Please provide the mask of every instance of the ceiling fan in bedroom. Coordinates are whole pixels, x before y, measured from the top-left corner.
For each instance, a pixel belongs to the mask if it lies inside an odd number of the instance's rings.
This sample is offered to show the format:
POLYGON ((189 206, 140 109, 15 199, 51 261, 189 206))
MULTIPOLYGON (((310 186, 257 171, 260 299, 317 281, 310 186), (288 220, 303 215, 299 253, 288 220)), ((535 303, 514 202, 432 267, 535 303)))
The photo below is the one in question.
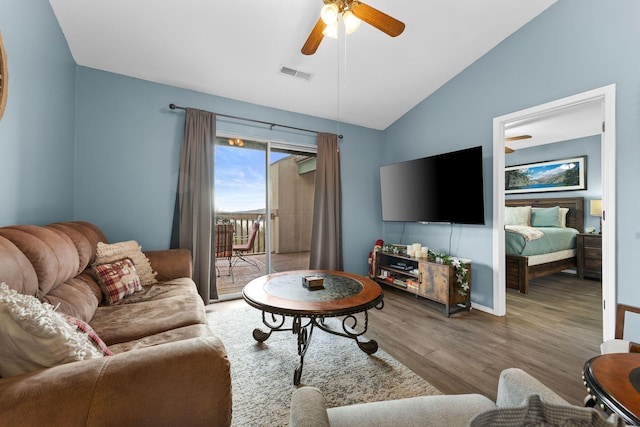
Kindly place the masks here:
MULTIPOLYGON (((520 135, 516 136, 510 137, 505 138, 505 142, 509 142, 532 138, 532 136, 530 135, 520 135)), ((505 153, 508 154, 513 153, 515 150, 507 146, 505 146, 505 153)))
POLYGON ((345 30, 347 34, 353 33, 359 26, 361 21, 365 22, 392 37, 396 37, 404 31, 405 25, 404 23, 368 5, 357 0, 323 0, 324 4, 320 13, 320 17, 314 27, 301 50, 303 54, 308 55, 314 54, 325 36, 333 38, 337 38, 338 30, 338 22, 340 15, 345 25, 345 30))

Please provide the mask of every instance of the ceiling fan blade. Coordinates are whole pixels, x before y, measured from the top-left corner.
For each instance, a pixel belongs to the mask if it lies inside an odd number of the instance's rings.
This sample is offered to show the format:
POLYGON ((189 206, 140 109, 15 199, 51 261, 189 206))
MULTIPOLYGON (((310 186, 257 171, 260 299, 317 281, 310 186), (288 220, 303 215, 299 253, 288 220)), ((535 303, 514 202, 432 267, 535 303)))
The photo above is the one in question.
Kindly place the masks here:
POLYGON ((505 141, 509 142, 512 141, 516 141, 518 140, 529 139, 533 137, 530 135, 519 135, 517 136, 505 138, 505 141))
POLYGON ((317 22, 306 41, 301 50, 302 53, 306 55, 311 55, 315 53, 321 42, 324 36, 323 32, 326 26, 323 20, 320 18, 317 22))
POLYGON ((505 152, 506 154, 510 154, 514 152, 515 150, 509 147, 505 146, 505 152))
POLYGON ((404 31, 405 27, 404 23, 368 5, 357 1, 352 1, 351 8, 352 13, 358 18, 392 37, 395 37, 399 35, 404 31))

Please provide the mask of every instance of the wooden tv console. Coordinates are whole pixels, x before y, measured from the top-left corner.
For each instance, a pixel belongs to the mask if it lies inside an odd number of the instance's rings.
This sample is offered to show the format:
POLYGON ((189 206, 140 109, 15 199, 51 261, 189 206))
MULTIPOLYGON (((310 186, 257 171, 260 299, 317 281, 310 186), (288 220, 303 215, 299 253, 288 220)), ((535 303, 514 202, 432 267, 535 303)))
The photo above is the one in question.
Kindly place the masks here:
MULTIPOLYGON (((464 295, 460 294, 454 266, 429 261, 425 258, 415 258, 379 251, 375 251, 373 259, 373 277, 378 283, 394 287, 414 294, 418 297, 422 297, 444 305, 447 318, 450 314, 465 310, 467 311, 471 309, 470 297, 471 286, 464 295)), ((469 286, 472 282, 469 278, 469 286)))

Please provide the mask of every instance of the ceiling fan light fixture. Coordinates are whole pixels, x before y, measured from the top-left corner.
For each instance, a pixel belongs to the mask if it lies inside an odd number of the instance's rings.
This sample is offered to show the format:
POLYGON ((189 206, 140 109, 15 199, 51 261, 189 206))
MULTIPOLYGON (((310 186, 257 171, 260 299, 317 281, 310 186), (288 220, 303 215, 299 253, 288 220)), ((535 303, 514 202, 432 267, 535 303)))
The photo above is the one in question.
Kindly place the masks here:
POLYGON ((326 26, 322 33, 325 36, 333 39, 337 39, 338 37, 338 21, 336 20, 335 22, 326 26))
POLYGON ((343 13, 343 19, 345 26, 345 30, 346 34, 351 34, 357 30, 361 24, 361 20, 354 15, 349 9, 343 13))
POLYGON ((338 38, 338 33, 342 34, 338 29, 340 14, 345 24, 345 34, 350 34, 357 30, 362 21, 368 24, 392 37, 396 37, 403 33, 405 27, 404 23, 358 0, 322 0, 325 4, 320 11, 320 16, 317 21, 301 49, 301 53, 305 55, 313 55, 317 50, 324 37, 338 38))
POLYGON ((325 24, 330 25, 337 23, 338 18, 339 14, 339 9, 337 5, 333 3, 324 5, 321 10, 321 17, 325 24))

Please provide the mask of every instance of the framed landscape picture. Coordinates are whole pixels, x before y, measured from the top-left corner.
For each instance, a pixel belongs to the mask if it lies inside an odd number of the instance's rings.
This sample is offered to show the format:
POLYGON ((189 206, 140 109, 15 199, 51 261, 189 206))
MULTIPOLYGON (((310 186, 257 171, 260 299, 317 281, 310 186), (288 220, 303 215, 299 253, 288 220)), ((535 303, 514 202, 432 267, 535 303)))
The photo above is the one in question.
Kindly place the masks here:
POLYGON ((586 190, 586 156, 578 157, 512 166, 505 168, 505 194, 527 193, 561 191, 586 190))

